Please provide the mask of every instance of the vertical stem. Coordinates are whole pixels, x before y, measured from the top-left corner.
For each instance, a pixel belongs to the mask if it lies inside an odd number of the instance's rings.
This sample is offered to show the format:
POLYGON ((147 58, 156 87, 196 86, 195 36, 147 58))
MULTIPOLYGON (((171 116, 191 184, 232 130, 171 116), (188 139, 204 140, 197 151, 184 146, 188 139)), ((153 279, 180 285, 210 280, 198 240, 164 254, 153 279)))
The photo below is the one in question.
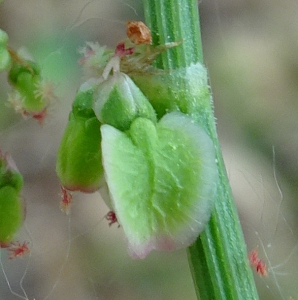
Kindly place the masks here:
MULTIPOLYGON (((210 221, 205 230, 188 250, 189 261, 198 299, 205 300, 213 299, 217 300, 252 299, 259 299, 247 257, 246 246, 236 208, 228 181, 217 136, 212 106, 212 99, 210 95, 210 101, 204 109, 204 113, 208 112, 205 125, 213 140, 216 150, 219 174, 219 183, 217 191, 215 207, 210 221)), ((202 49, 199 22, 197 0, 143 0, 146 21, 152 32, 153 43, 157 45, 175 41, 182 41, 181 45, 163 53, 155 65, 159 68, 172 69, 186 67, 193 63, 202 62, 202 49)))

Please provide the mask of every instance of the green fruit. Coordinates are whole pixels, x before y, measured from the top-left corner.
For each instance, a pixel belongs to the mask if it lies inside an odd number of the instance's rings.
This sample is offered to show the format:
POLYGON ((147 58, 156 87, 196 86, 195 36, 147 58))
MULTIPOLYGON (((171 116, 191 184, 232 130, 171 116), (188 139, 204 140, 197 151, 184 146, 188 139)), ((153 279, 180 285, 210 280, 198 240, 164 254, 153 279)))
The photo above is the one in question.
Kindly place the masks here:
POLYGON ((210 216, 214 201, 214 195, 217 185, 218 176, 213 143, 205 131, 193 122, 191 118, 179 112, 175 112, 166 115, 156 124, 147 118, 138 118, 132 122, 130 129, 124 133, 109 125, 101 126, 103 162, 107 183, 111 197, 113 209, 126 235, 132 256, 143 258, 152 250, 169 251, 187 247, 192 244, 203 229, 210 216))
POLYGON ((57 156, 56 171, 62 185, 69 190, 78 190, 84 192, 95 192, 99 187, 103 177, 103 170, 101 156, 101 141, 100 124, 93 111, 92 107, 93 87, 88 88, 81 88, 78 92, 73 104, 73 109, 70 114, 68 123, 61 141, 57 156))
POLYGON ((5 186, 0 189, 0 242, 5 244, 10 242, 17 231, 21 227, 23 219, 23 207, 21 202, 19 193, 14 187, 10 186, 5 186))
POLYGON ((15 164, 11 157, 7 154, 3 154, 0 150, 0 243, 8 243, 12 240, 14 235, 21 226, 24 218, 24 209, 20 194, 23 186, 23 178, 16 168, 15 164))

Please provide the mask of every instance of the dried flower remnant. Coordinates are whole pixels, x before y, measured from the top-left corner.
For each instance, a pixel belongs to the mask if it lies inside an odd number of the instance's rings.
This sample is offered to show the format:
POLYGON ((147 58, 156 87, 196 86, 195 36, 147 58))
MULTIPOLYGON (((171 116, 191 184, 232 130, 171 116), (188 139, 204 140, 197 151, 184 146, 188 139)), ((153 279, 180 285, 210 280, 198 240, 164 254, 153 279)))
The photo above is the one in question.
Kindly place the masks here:
POLYGON ((128 21, 126 22, 127 30, 127 35, 131 42, 135 44, 135 45, 144 44, 151 44, 152 39, 150 30, 149 29, 143 22, 139 21, 128 21))
POLYGON ((255 249, 251 251, 248 256, 249 260, 251 266, 255 268, 256 272, 261 276, 268 276, 268 272, 266 264, 258 257, 258 253, 257 249, 255 249))
POLYGON ((118 228, 120 227, 120 223, 119 225, 117 217, 114 211, 109 211, 105 217, 108 222, 109 220, 109 226, 110 226, 115 223, 118 223, 118 228))
POLYGON ((60 204, 60 208, 62 212, 66 213, 66 215, 69 215, 70 211, 70 206, 72 202, 72 195, 67 189, 62 186, 61 187, 61 196, 62 196, 60 204))

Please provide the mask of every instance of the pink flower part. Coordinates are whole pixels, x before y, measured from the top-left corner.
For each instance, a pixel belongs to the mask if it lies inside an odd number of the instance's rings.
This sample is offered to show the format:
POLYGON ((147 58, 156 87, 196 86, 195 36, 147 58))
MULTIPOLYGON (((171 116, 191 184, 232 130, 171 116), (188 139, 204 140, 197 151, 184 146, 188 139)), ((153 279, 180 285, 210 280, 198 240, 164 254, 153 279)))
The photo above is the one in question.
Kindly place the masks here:
POLYGON ((0 247, 3 248, 4 248, 8 251, 9 255, 8 259, 11 260, 17 258, 21 258, 23 257, 30 252, 30 248, 29 250, 28 245, 29 243, 26 241, 22 243, 18 242, 2 243, 0 243, 0 247))
POLYGON ((120 225, 118 222, 117 217, 114 211, 110 211, 110 213, 109 211, 105 217, 107 221, 108 219, 109 223, 109 227, 110 226, 115 223, 118 223, 118 227, 119 229, 120 225))
POLYGON ((65 187, 61 186, 61 194, 62 198, 60 203, 60 207, 62 211, 63 212, 65 212, 68 216, 70 212, 70 206, 72 202, 72 195, 65 187))
POLYGON ((122 41, 122 43, 120 43, 116 46, 115 53, 116 56, 122 57, 133 54, 134 52, 134 48, 130 47, 132 48, 127 48, 126 50, 125 45, 122 41))
POLYGON ((249 260, 251 266, 255 268, 256 272, 261 276, 268 276, 268 272, 266 264, 258 257, 258 253, 257 249, 255 249, 251 251, 248 256, 249 260))
POLYGON ((28 117, 26 116, 31 116, 36 120, 38 121, 40 125, 43 125, 45 119, 47 115, 47 110, 46 107, 43 111, 36 113, 29 113, 25 111, 23 111, 23 116, 28 117))

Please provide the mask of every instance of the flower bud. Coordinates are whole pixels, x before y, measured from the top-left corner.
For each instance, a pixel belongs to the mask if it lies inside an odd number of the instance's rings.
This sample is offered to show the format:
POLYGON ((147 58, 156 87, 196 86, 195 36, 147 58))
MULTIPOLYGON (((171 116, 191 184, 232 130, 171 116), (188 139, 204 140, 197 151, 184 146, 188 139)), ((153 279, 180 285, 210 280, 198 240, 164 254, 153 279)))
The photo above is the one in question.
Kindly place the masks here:
POLYGON ((15 52, 13 62, 8 76, 10 84, 16 89, 11 93, 9 101, 11 102, 17 112, 21 112, 25 116, 31 116, 42 123, 46 115, 46 111, 51 101, 56 98, 53 91, 53 87, 51 83, 43 80, 41 76, 39 66, 35 62, 21 58, 15 52))
POLYGON ((106 80, 99 84, 94 94, 93 108, 96 115, 100 122, 104 124, 108 124, 122 131, 128 130, 131 124, 137 117, 141 117, 149 119, 154 122, 156 122, 156 117, 155 112, 152 106, 144 95, 131 79, 125 73, 115 72, 113 76, 111 76, 106 80))
POLYGON ((72 111, 70 114, 68 123, 61 141, 61 143, 58 151, 56 167, 57 174, 61 181, 61 184, 67 189, 72 191, 76 190, 88 193, 96 191, 99 187, 103 176, 103 169, 101 159, 101 149, 100 145, 101 141, 100 124, 92 109, 93 88, 85 90, 79 90, 74 102, 72 111))
POLYGON ((9 156, 3 155, 0 151, 0 244, 4 244, 8 243, 12 240, 14 235, 21 226, 24 218, 24 209, 22 200, 20 195, 23 184, 23 179, 20 173, 15 169, 14 164, 12 160, 9 156))

